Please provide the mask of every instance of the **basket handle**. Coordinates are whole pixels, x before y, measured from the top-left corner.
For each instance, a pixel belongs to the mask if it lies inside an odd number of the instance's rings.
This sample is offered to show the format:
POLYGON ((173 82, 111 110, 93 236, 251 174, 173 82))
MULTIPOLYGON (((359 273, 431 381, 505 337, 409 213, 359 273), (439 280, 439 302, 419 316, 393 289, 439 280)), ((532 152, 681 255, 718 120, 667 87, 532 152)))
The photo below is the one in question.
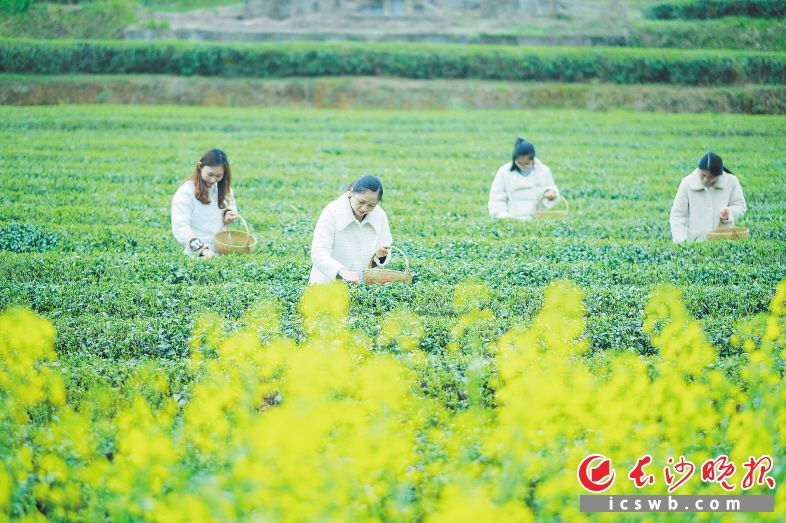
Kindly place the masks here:
POLYGON ((249 227, 246 220, 238 213, 236 211, 237 217, 236 215, 236 220, 240 220, 240 221, 244 228, 246 233, 250 236, 251 236, 250 232, 249 227))
POLYGON ((717 225, 715 230, 724 230, 724 225, 725 223, 729 223, 730 224, 728 228, 736 227, 737 225, 734 221, 730 220, 729 222, 724 222, 722 219, 719 219, 718 225, 717 225))
MULTIPOLYGON (((405 252, 397 246, 394 245, 390 248, 395 250, 402 254, 405 262, 405 272, 409 273, 411 272, 409 259, 405 252)), ((368 268, 371 269, 375 255, 373 255, 369 262, 368 268)))
MULTIPOLYGON (((242 225, 246 232, 246 239, 245 244, 248 245, 251 243, 251 232, 248 228, 248 223, 245 218, 244 218, 239 214, 241 213, 237 213, 237 218, 236 216, 235 220, 240 220, 240 224, 242 225)), ((228 224, 226 225, 230 225, 232 224, 228 224)), ((229 230, 228 227, 227 230, 229 230)))
POLYGON ((719 219, 718 225, 717 225, 716 229, 721 229, 725 223, 728 223, 731 226, 737 227, 737 224, 730 212, 730 219, 726 222, 722 219, 719 219))
MULTIPOLYGON (((545 198, 545 191, 539 198, 537 201, 536 206, 536 210, 541 210, 541 209, 545 210, 546 209, 542 207, 542 204, 545 198)), ((568 212, 570 209, 570 207, 568 199, 561 195, 559 195, 559 199, 557 202, 558 204, 561 200, 565 204, 565 208, 568 212)))

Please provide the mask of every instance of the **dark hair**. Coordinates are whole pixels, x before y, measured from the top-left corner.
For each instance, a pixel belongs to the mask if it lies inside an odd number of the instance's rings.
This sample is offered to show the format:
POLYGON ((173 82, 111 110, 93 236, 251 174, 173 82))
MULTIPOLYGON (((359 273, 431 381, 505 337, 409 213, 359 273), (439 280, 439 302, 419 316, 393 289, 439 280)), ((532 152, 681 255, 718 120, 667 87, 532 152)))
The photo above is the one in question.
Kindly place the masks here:
POLYGON ((212 167, 222 165, 224 170, 224 177, 217 183, 218 189, 218 204, 219 208, 224 209, 226 205, 226 198, 230 194, 231 182, 231 171, 226 153, 216 147, 208 151, 202 155, 192 176, 195 187, 195 196, 201 203, 206 204, 210 203, 208 188, 202 179, 200 174, 203 167, 208 166, 212 167))
POLYGON ((712 176, 719 176, 725 172, 730 174, 734 174, 724 166, 720 156, 712 152, 708 152, 699 159, 698 166, 699 169, 709 171, 712 176))
POLYGON ((368 191, 378 193, 378 199, 381 200, 383 195, 383 186, 381 181, 376 176, 370 175, 364 175, 355 181, 350 187, 352 191, 356 193, 368 191))
POLYGON ((512 162, 510 170, 513 171, 519 171, 519 169, 515 162, 516 159, 523 156, 527 156, 533 161, 535 157, 535 148, 533 144, 521 138, 517 138, 514 147, 512 155, 512 162))

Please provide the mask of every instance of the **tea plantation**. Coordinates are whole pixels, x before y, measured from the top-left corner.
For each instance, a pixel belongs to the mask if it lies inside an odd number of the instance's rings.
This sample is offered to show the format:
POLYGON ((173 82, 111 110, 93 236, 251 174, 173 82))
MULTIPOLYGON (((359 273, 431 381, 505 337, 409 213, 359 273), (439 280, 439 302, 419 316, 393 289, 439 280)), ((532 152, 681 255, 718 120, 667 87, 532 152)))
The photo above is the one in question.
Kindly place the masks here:
POLYGON ((297 303, 308 278, 310 234, 320 210, 358 176, 374 172, 385 182, 384 207, 389 214, 395 242, 409 254, 416 285, 352 288, 351 317, 353 327, 376 337, 383 316, 404 307, 422 316, 427 333, 421 348, 435 353, 444 349, 454 317, 453 288, 470 278, 490 288, 487 304, 493 315, 482 335, 490 339, 514 325, 527 323, 541 306, 543 288, 555 279, 569 278, 583 289, 589 319, 585 335, 594 349, 652 353, 652 346, 642 331, 643 308, 654 285, 668 281, 683 290, 689 311, 701 320, 710 338, 726 355, 734 326, 767 309, 777 283, 786 276, 786 204, 782 148, 786 125, 782 117, 524 111, 496 112, 363 112, 135 107, 7 108, 1 124, 0 248, 2 252, 0 307, 23 304, 53 321, 58 331, 57 349, 74 364, 116 368, 150 357, 179 360, 196 317, 209 311, 232 323, 260 299, 281 304, 286 335, 296 340, 303 338, 297 303), (260 240, 256 253, 204 262, 185 258, 169 232, 169 203, 178 184, 188 177, 201 152, 217 145, 229 153, 239 207, 260 240), (717 151, 740 178, 750 209, 740 222, 751 229, 750 242, 673 245, 667 217, 678 182, 706 150, 717 151), (509 159, 512 141, 519 134, 536 143, 538 156, 551 168, 573 211, 567 219, 529 222, 493 221, 486 212, 487 191, 496 168, 509 159))
MULTIPOLYGON (((0 122, 0 316, 0 508, 12 518, 33 514, 41 520, 204 521, 590 521, 578 508, 577 462, 592 451, 613 456, 620 476, 647 452, 659 467, 682 452, 696 462, 727 453, 739 466, 749 456, 772 455, 777 484, 786 481, 783 358, 786 306, 786 245, 785 120, 777 116, 559 111, 363 111, 144 106, 5 107, 0 122), (409 255, 414 285, 308 287, 310 233, 323 206, 366 172, 378 175, 385 183, 383 206, 389 217, 395 244, 409 255), (259 241, 255 253, 204 260, 187 259, 171 235, 169 205, 177 186, 190 175, 200 154, 216 146, 229 154, 236 200, 259 241), (707 150, 717 151, 740 179, 750 209, 739 223, 751 230, 749 241, 672 244, 667 217, 678 182, 707 150), (524 222, 490 219, 485 206, 493 174, 508 158, 516 135, 532 140, 571 205, 567 218, 524 222)), ((696 478, 682 493, 722 493, 696 478)), ((665 494, 661 473, 646 493, 665 494)), ((786 501, 786 490, 778 489, 773 519, 786 501)), ((611 493, 632 493, 628 483, 615 486, 611 493)), ((750 492, 774 495, 765 485, 750 492)))

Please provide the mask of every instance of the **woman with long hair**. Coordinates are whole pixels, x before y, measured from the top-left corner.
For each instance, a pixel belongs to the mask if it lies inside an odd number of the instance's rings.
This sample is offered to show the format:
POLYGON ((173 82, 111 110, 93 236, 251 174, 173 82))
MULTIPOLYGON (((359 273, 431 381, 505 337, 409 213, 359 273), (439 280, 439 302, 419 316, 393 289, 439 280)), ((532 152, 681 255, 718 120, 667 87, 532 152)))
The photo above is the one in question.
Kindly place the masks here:
POLYGON ((192 176, 179 187, 173 198, 171 212, 172 231, 176 240, 184 246, 184 253, 192 256, 208 258, 218 254, 213 243, 213 236, 235 220, 237 216, 237 209, 231 186, 231 171, 226 153, 219 149, 215 148, 204 153, 198 162, 192 176))

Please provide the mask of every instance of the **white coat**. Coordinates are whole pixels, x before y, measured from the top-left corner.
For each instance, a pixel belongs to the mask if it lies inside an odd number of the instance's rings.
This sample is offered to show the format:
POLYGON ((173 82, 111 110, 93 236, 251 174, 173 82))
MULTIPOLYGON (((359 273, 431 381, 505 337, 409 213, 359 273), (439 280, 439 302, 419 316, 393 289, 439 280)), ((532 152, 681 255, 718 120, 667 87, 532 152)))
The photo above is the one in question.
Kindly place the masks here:
POLYGON ((704 240, 709 231, 718 228, 719 224, 723 227, 731 227, 747 209, 746 203, 739 181, 735 175, 728 173, 722 174, 711 187, 707 187, 702 183, 698 168, 683 178, 676 194, 670 214, 670 223, 673 241, 678 243, 686 241, 704 240), (727 208, 730 212, 730 218, 721 223, 720 216, 721 211, 727 208))
MULTIPOLYGON (((321 212, 314 231, 311 249, 311 258, 313 265, 310 275, 309 284, 330 282, 335 280, 339 271, 345 269, 354 272, 362 279, 362 271, 367 268, 376 251, 382 246, 393 244, 386 212, 379 206, 367 214, 362 222, 356 219, 350 205, 348 191, 326 206, 321 212)), ((390 261, 392 253, 381 263, 376 259, 377 265, 383 265, 390 261)))
POLYGON ((559 191, 555 184, 550 168, 535 157, 532 171, 526 176, 516 171, 511 171, 512 161, 498 168, 490 190, 488 205, 489 214, 494 218, 508 218, 529 219, 533 217, 539 200, 543 198, 544 193, 551 189, 557 191, 557 198, 553 200, 542 199, 544 208, 553 207, 559 200, 559 191))
POLYGON ((179 187, 172 200, 171 215, 172 232, 176 240, 183 245, 185 254, 192 254, 187 243, 194 238, 199 238, 209 247, 214 254, 218 254, 213 243, 213 235, 227 228, 222 218, 227 210, 238 211, 231 189, 224 209, 220 209, 218 205, 218 183, 208 189, 210 203, 204 204, 195 197, 195 186, 193 180, 188 180, 179 187))

